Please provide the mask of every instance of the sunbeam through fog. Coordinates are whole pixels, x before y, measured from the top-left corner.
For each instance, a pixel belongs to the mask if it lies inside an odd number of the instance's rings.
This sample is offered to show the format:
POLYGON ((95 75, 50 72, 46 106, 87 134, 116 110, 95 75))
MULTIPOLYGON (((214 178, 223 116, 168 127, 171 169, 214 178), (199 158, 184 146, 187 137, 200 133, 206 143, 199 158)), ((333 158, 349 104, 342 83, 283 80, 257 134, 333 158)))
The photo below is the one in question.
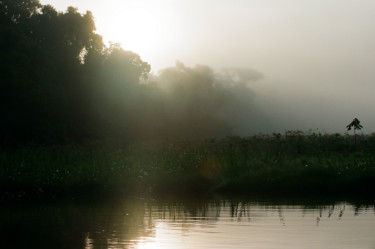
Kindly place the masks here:
MULTIPOLYGON (((207 0, 203 1, 140 0, 134 1, 77 1, 43 0, 43 4, 51 4, 61 11, 70 5, 77 6, 80 11, 92 10, 98 31, 103 37, 104 41, 118 42, 123 48, 138 53, 144 61, 150 63, 152 73, 159 77, 160 70, 174 66, 177 60, 192 68, 197 64, 209 66, 216 74, 220 75, 222 68, 253 68, 265 76, 261 79, 246 85, 246 92, 253 92, 252 96, 244 100, 244 95, 238 95, 238 102, 230 107, 226 106, 221 112, 211 114, 228 120, 235 134, 244 135, 262 132, 283 131, 293 129, 317 129, 323 132, 345 132, 345 123, 358 115, 365 125, 362 132, 369 133, 375 125, 372 108, 375 103, 373 98, 375 75, 375 32, 371 24, 375 22, 375 3, 367 0, 353 1, 300 1, 294 0, 240 1, 232 2, 228 0, 218 1, 207 0), (233 112, 234 105, 239 108, 233 112)), ((237 88, 239 94, 244 92, 237 88)))

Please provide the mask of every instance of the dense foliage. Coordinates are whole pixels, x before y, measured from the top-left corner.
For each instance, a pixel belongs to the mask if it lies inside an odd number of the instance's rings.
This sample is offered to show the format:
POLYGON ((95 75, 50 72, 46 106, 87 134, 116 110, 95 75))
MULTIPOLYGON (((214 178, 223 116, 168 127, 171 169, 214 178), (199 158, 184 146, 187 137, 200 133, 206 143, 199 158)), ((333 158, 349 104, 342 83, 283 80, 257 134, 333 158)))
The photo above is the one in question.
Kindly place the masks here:
POLYGON ((370 193, 374 186, 375 145, 374 136, 358 137, 354 141, 348 136, 337 135, 307 134, 297 131, 272 136, 236 137, 225 137, 245 125, 260 127, 266 120, 254 104, 255 93, 248 87, 248 83, 263 78, 261 74, 253 70, 228 68, 218 73, 205 66, 187 67, 178 62, 176 66, 162 70, 158 76, 150 75, 150 65, 137 54, 123 49, 117 43, 106 47, 100 35, 95 33, 95 26, 91 12, 81 13, 71 6, 64 12, 57 12, 51 5, 41 5, 38 0, 0 0, 0 166, 0 187, 2 198, 45 196, 97 194, 121 191, 134 191, 139 187, 142 191, 165 192, 172 189, 176 191, 254 191, 274 190, 295 191, 344 191, 370 193), (222 138, 217 140, 202 140, 211 137, 222 138))
POLYGON ((346 136, 296 132, 289 132, 272 136, 232 137, 218 140, 192 141, 134 144, 110 144, 96 143, 84 146, 54 146, 5 150, 0 153, 0 165, 11 165, 0 170, 0 189, 4 192, 2 199, 23 199, 63 197, 86 198, 105 196, 117 196, 122 193, 131 195, 160 194, 164 196, 168 194, 205 194, 209 193, 286 194, 304 194, 356 196, 364 195, 373 196, 375 173, 375 136, 360 136, 356 145, 351 136, 346 136))
POLYGON ((158 76, 150 75, 150 65, 137 54, 123 49, 117 44, 106 46, 96 32, 92 12, 81 14, 76 8, 70 7, 64 12, 57 12, 51 5, 41 5, 38 0, 1 0, 0 5, 0 62, 1 78, 0 89, 1 131, 0 140, 3 145, 33 143, 58 144, 101 139, 111 139, 142 140, 173 138, 200 138, 225 136, 231 134, 233 128, 251 122, 254 127, 258 126, 262 116, 253 103, 255 94, 246 84, 261 78, 261 74, 253 70, 224 69, 220 74, 216 74, 207 66, 186 67, 181 63, 161 71, 158 76))
POLYGON ((43 142, 61 142, 97 136, 95 131, 112 125, 110 120, 119 107, 107 102, 98 102, 118 90, 116 85, 121 81, 122 87, 131 87, 139 82, 139 78, 149 72, 150 66, 141 60, 140 56, 134 53, 126 51, 117 46, 105 47, 100 36, 94 32, 95 28, 92 13, 80 14, 75 8, 69 7, 65 13, 58 12, 50 5, 43 6, 36 0, 12 0, 10 1, 0 1, 0 19, 1 55, 0 68, 1 72, 0 99, 2 121, 1 126, 1 142, 22 142, 26 141, 43 142), (114 109, 106 119, 99 116, 96 110, 99 106, 103 109, 114 109), (103 84, 108 91, 102 92, 103 84))

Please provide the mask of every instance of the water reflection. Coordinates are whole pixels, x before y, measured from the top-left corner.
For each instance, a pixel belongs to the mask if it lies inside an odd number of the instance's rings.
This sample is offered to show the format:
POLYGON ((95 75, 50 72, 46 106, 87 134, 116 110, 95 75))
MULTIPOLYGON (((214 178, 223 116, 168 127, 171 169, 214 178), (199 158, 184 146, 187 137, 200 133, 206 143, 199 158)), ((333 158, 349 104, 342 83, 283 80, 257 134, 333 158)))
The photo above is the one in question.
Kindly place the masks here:
POLYGON ((375 240, 372 235, 375 227, 375 210, 374 205, 355 205, 343 202, 327 205, 310 205, 241 201, 192 201, 188 202, 164 201, 160 202, 133 199, 122 202, 103 205, 71 205, 45 206, 22 208, 1 208, 0 234, 4 237, 3 242, 6 248, 125 248, 143 249, 172 248, 279 248, 375 248, 375 240))

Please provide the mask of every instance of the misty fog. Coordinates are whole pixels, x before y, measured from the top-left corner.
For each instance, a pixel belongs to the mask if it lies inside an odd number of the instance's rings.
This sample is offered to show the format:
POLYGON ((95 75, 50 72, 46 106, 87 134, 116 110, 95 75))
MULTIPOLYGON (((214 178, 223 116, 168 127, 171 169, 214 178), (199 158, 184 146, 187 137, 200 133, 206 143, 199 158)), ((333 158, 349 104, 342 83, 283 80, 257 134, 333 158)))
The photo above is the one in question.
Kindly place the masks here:
POLYGON ((297 82, 291 82, 267 78, 267 74, 248 68, 226 68, 215 71, 209 67, 198 65, 192 68, 184 66, 181 62, 177 62, 175 67, 161 70, 158 75, 152 75, 150 81, 162 89, 167 95, 166 102, 171 101, 167 106, 169 115, 175 119, 179 119, 177 113, 181 113, 181 108, 186 107, 187 100, 175 94, 178 86, 185 89, 193 86, 203 86, 207 80, 218 91, 223 95, 218 102, 211 101, 207 104, 207 96, 214 100, 218 93, 206 93, 199 88, 200 97, 199 101, 206 101, 203 111, 201 106, 194 107, 197 112, 204 111, 231 126, 231 133, 226 135, 238 135, 243 136, 261 133, 268 134, 275 132, 282 133, 289 130, 296 130, 326 133, 346 133, 346 126, 354 117, 358 117, 364 125, 363 132, 368 133, 373 132, 374 123, 372 105, 373 101, 371 87, 367 89, 357 89, 357 85, 347 85, 338 83, 328 84, 319 87, 309 84, 311 80, 302 78, 297 82), (197 73, 204 74, 204 78, 195 77, 197 73))
MULTIPOLYGON (((173 138, 189 139, 237 135, 244 136, 262 133, 282 132, 293 130, 334 133, 346 133, 346 126, 357 117, 363 126, 362 133, 372 133, 375 122, 373 113, 375 85, 375 31, 370 24, 375 21, 371 11, 375 4, 364 0, 360 1, 363 5, 347 1, 334 1, 326 4, 322 1, 303 3, 294 0, 257 2, 241 1, 234 5, 226 1, 183 1, 178 3, 170 1, 144 2, 138 6, 134 1, 129 6, 113 0, 103 10, 99 8, 103 2, 95 1, 84 7, 94 7, 93 12, 80 13, 77 8, 69 7, 62 12, 49 5, 39 5, 38 1, 30 1, 31 5, 19 6, 11 1, 3 2, 2 37, 6 38, 2 47, 2 66, 3 78, 1 96, 4 113, 0 129, 9 131, 2 134, 3 140, 33 140, 64 141, 108 138, 131 139, 150 139, 173 138), (164 32, 157 35, 141 28, 156 20, 142 19, 132 22, 119 19, 111 24, 115 34, 122 34, 123 44, 105 42, 111 34, 104 32, 107 38, 101 36, 103 15, 109 17, 117 3, 119 10, 112 15, 129 13, 128 7, 143 14, 150 12, 161 18, 164 32), (140 51, 134 51, 127 39, 132 40, 140 51), (153 13, 154 4, 161 13, 153 13), (163 5, 169 8, 163 12, 163 5)), ((42 2, 58 2, 60 7, 67 3, 58 0, 42 2)))

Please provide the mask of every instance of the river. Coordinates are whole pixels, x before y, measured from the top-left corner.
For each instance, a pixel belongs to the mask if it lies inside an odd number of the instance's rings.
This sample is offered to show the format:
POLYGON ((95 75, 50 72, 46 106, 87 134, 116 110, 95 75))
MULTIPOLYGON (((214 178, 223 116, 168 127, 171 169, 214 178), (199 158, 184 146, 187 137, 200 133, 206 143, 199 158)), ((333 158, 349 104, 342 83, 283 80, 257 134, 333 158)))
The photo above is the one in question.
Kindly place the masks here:
POLYGON ((247 199, 225 200, 220 199, 183 201, 179 200, 156 200, 134 198, 125 200, 107 203, 84 204, 62 203, 57 204, 4 207, 0 208, 2 248, 75 248, 94 249, 101 248, 157 249, 252 248, 356 248, 375 248, 375 209, 373 204, 357 202, 341 201, 315 203, 311 201, 263 201, 247 199))

